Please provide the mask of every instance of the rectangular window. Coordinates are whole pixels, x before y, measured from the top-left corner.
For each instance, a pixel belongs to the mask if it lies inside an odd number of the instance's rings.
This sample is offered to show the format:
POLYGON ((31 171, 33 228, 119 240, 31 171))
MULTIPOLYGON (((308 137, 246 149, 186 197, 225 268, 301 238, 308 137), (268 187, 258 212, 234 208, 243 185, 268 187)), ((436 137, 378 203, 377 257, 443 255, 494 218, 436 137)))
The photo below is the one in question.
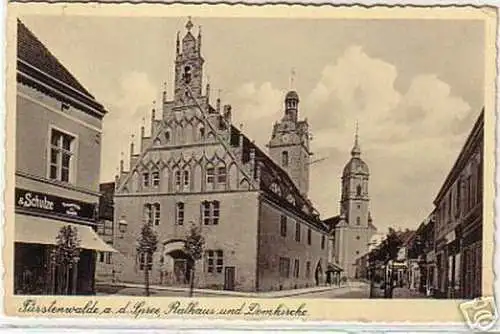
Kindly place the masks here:
POLYGON ((103 263, 105 260, 105 252, 99 252, 99 262, 103 263))
POLYGON ((149 187, 149 173, 143 173, 143 186, 145 187, 149 187))
POLYGON ((226 168, 227 167, 218 167, 217 174, 217 182, 220 184, 226 184, 227 177, 226 168))
POLYGON ((152 185, 155 187, 159 186, 160 180, 160 173, 157 171, 156 171, 152 173, 152 185))
POLYGON ((449 223, 452 219, 452 192, 450 188, 448 196, 447 207, 448 211, 447 212, 448 217, 448 221, 449 223))
POLYGON ((287 217, 285 215, 281 215, 280 222, 280 233, 282 237, 286 237, 287 235, 287 217))
POLYGON ((294 277, 297 278, 299 277, 300 271, 300 264, 298 259, 295 259, 294 264, 294 277))
POLYGON ((175 180, 176 188, 179 189, 180 189, 181 183, 181 173, 178 169, 175 173, 175 180))
POLYGON ((220 213, 220 202, 218 201, 206 201, 202 202, 202 220, 205 226, 206 225, 216 225, 219 223, 220 213))
POLYGON ((312 240, 311 229, 308 229, 307 236, 307 241, 308 245, 311 245, 312 240))
POLYGON ((223 269, 223 251, 221 250, 207 250, 206 253, 207 264, 206 266, 207 272, 212 273, 222 273, 223 269))
POLYGON ((308 261, 306 263, 306 278, 310 278, 311 274, 311 263, 312 262, 308 261))
POLYGON ((106 264, 111 264, 112 262, 112 253, 108 252, 106 254, 106 264))
POLYGON ((104 229, 103 234, 105 235, 112 236, 113 234, 113 221, 106 221, 108 220, 104 221, 104 229))
POLYGON ((180 202, 176 203, 176 216, 175 221, 177 225, 183 225, 184 221, 184 207, 185 207, 183 202, 180 202))
POLYGON ((467 181, 467 208, 468 210, 472 208, 472 191, 471 193, 472 187, 472 180, 471 176, 468 176, 467 181))
POLYGON ((97 233, 100 235, 104 235, 105 233, 104 222, 101 222, 97 227, 97 233))
POLYGON ((461 214, 461 191, 462 183, 460 179, 457 181, 456 194, 456 198, 455 204, 456 208, 456 217, 459 217, 461 214))
POLYGON ((295 240, 295 241, 300 242, 301 238, 301 232, 300 223, 298 222, 296 222, 295 240))
POLYGON ((326 242, 325 238, 326 239, 324 235, 322 235, 321 238, 321 249, 324 249, 325 247, 325 240, 326 242))
POLYGON ((207 168, 206 176, 206 180, 207 184, 212 185, 214 184, 215 180, 215 172, 214 168, 207 168))
POLYGON ((145 253, 143 252, 139 254, 139 270, 143 271, 144 270, 147 268, 149 272, 150 271, 152 270, 152 254, 150 253, 145 253))
POLYGON ((160 224, 160 214, 161 216, 160 209, 160 205, 159 203, 155 203, 153 206, 153 213, 154 225, 157 226, 160 224))
POLYGON ((190 182, 189 172, 188 170, 184 170, 183 174, 184 178, 184 187, 185 189, 189 188, 190 182))
POLYGON ((70 178, 70 170, 71 164, 74 154, 74 144, 75 137, 66 134, 52 128, 51 135, 50 165, 50 173, 49 177, 52 179, 64 182, 69 182, 70 178))
POLYGON ((290 258, 280 257, 279 263, 279 267, 280 277, 287 278, 290 276, 290 258))

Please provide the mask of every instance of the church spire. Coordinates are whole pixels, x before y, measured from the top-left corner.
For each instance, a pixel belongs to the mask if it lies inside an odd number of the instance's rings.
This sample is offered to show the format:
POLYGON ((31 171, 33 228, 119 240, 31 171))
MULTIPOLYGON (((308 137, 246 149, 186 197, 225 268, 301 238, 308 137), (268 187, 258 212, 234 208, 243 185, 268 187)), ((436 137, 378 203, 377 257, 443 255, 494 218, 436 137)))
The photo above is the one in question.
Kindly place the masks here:
POLYGON ((361 153, 361 150, 359 144, 359 136, 358 134, 359 130, 358 126, 358 122, 356 121, 355 135, 355 139, 353 149, 352 147, 351 155, 354 157, 359 157, 361 153))

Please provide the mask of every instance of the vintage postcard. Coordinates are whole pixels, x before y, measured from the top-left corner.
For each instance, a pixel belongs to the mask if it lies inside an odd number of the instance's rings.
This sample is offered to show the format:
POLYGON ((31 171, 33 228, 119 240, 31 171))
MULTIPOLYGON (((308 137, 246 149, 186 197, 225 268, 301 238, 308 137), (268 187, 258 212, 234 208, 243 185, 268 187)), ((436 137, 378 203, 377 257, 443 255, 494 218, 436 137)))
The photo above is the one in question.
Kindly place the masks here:
POLYGON ((485 329, 497 320, 493 298, 494 199, 496 12, 489 8, 456 7, 416 8, 313 6, 132 5, 10 4, 8 20, 6 218, 4 233, 5 303, 7 315, 26 317, 93 317, 143 319, 254 319, 407 322, 466 322, 475 329, 485 329))

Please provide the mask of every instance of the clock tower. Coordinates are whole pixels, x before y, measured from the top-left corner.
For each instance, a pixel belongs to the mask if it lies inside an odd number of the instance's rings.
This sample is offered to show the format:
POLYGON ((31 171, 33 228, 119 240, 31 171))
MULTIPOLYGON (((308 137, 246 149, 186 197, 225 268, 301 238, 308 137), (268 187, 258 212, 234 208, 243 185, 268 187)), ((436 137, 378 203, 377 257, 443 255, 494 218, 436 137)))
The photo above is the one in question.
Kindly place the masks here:
POLYGON ((285 111, 282 119, 274 124, 271 138, 267 146, 271 157, 282 169, 286 171, 299 190, 303 195, 307 195, 309 186, 309 166, 311 153, 309 146, 309 139, 310 135, 307 120, 298 121, 298 111, 299 97, 296 91, 290 91, 286 94, 285 101, 285 111))

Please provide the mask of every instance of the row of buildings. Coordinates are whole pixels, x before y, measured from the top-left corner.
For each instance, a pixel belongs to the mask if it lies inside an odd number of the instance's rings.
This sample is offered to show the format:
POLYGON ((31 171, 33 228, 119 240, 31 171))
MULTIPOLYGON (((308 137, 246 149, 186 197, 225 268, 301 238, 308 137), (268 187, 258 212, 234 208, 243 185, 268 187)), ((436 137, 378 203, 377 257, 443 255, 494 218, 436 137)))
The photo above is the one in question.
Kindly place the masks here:
POLYGON ((354 277, 356 257, 365 252, 371 235, 376 231, 370 214, 368 190, 369 172, 367 164, 362 160, 357 132, 351 156, 342 174, 340 214, 323 220, 308 197, 311 157, 309 124, 299 118, 299 95, 293 90, 285 95, 283 117, 273 125, 266 153, 232 123, 232 109, 230 105, 221 106, 221 100, 210 101, 210 85, 202 85, 204 59, 201 52, 202 39, 201 31, 196 38, 192 32, 193 24, 189 19, 183 39, 176 36, 174 94, 170 100, 164 91, 160 110, 152 110, 150 135, 142 127, 139 148, 131 144, 128 167, 121 160, 119 173, 113 182, 99 184, 102 122, 107 111, 50 52, 22 22, 18 21, 17 58, 16 151, 14 292, 18 294, 95 294, 95 280, 143 283, 145 268, 150 270, 152 284, 185 285, 195 269, 198 287, 250 291, 290 289, 340 281, 341 276, 354 277), (143 222, 150 222, 159 237, 160 245, 152 258, 137 253, 136 242, 143 222), (59 235, 68 226, 77 232, 79 252, 65 263, 57 262, 54 253, 61 241, 59 235), (184 240, 192 224, 200 228, 206 242, 203 257, 196 265, 184 252, 184 240))
MULTIPOLYGON (((482 232, 483 222, 483 155, 484 133, 484 109, 483 109, 469 134, 465 143, 433 202, 434 209, 416 230, 401 232, 400 237, 402 243, 395 263, 401 265, 397 270, 399 282, 411 289, 429 293, 439 298, 461 298, 468 299, 481 296, 482 286, 482 250, 483 236, 482 232)), ((359 277, 368 277, 369 267, 369 252, 357 260, 359 277)))

